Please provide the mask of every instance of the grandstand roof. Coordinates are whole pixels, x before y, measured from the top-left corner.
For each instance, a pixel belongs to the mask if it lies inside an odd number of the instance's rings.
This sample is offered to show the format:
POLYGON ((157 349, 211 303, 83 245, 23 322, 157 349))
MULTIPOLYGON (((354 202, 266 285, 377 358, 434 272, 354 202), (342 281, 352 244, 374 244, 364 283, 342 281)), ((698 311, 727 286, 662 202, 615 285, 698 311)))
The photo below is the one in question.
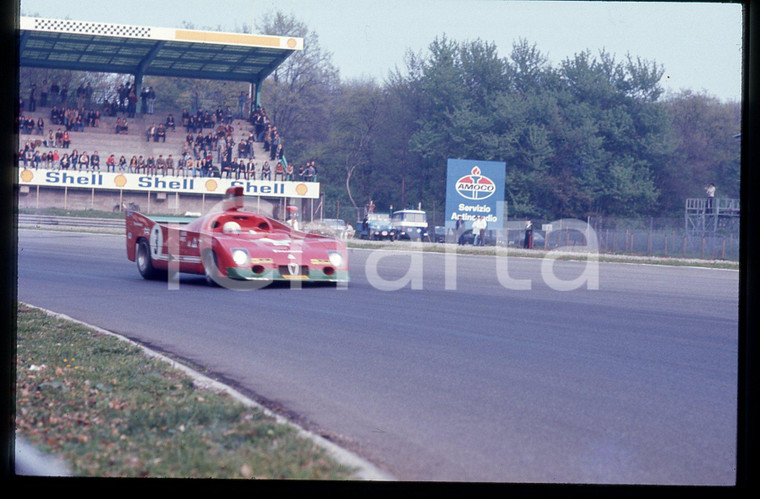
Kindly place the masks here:
POLYGON ((243 81, 253 83, 263 80, 294 52, 303 49, 303 39, 299 38, 167 28, 32 17, 21 17, 19 24, 19 66, 113 73, 121 73, 220 80, 243 81))

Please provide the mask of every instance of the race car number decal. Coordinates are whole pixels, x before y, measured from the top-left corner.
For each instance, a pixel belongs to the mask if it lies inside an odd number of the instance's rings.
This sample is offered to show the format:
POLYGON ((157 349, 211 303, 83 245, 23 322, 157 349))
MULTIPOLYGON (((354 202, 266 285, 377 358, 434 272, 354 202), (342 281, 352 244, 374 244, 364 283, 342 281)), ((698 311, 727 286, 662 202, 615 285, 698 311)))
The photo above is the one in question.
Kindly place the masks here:
POLYGON ((158 258, 162 255, 163 239, 163 234, 160 226, 156 223, 151 230, 149 244, 150 242, 151 253, 153 258, 158 258))

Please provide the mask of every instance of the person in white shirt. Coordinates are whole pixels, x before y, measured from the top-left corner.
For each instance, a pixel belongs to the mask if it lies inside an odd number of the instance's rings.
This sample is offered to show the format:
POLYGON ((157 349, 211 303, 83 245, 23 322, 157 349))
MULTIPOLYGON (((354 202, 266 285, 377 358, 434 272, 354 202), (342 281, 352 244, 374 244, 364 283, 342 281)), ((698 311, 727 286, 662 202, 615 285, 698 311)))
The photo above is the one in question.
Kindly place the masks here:
POLYGON ((713 201, 715 194, 715 189, 716 191, 715 185, 711 183, 708 187, 707 185, 705 188, 707 196, 706 203, 706 207, 707 211, 712 211, 713 205, 713 201))
POLYGON ((291 226, 294 230, 299 231, 300 231, 300 225, 295 215, 293 215, 287 220, 287 224, 291 226))
POLYGON ((472 226, 472 230, 474 237, 473 245, 478 246, 484 245, 484 240, 486 225, 486 220, 481 216, 476 218, 473 222, 472 226))

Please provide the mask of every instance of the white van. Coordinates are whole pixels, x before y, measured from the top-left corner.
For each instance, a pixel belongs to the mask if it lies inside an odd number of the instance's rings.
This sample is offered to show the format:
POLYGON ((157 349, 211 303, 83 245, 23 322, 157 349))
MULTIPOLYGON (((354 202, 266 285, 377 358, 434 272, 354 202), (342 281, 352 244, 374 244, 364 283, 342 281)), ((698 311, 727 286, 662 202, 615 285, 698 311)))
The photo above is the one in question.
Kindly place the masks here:
POLYGON ((429 240, 427 231, 428 225, 425 211, 419 210, 401 210, 393 213, 391 220, 391 224, 392 228, 396 229, 396 236, 398 239, 417 240, 429 240))

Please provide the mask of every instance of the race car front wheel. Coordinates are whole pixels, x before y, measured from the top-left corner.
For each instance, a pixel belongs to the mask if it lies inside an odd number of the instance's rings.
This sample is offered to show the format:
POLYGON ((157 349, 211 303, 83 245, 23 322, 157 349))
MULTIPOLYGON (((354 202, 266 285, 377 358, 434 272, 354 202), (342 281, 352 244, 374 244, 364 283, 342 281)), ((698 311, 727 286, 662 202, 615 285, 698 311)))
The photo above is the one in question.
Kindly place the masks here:
POLYGON ((153 266, 151 256, 150 248, 147 241, 142 238, 138 243, 136 250, 136 261, 139 272, 144 279, 153 280, 161 277, 162 273, 153 266))
POLYGON ((219 286, 214 276, 219 276, 218 263, 217 256, 213 250, 209 250, 204 253, 203 258, 203 264, 205 277, 208 284, 212 286, 219 286))

